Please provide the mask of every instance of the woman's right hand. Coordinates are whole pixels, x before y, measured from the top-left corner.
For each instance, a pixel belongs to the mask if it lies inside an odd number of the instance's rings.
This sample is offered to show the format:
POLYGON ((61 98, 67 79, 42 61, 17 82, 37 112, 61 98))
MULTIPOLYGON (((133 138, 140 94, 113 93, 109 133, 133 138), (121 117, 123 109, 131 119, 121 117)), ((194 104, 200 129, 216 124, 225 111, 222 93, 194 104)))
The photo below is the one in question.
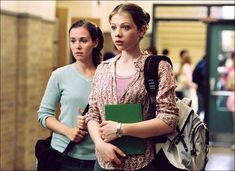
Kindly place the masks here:
POLYGON ((73 128, 67 128, 66 133, 65 131, 65 135, 70 139, 70 141, 78 142, 77 143, 82 141, 86 134, 88 134, 88 132, 77 127, 73 128))
POLYGON ((126 155, 125 153, 115 146, 113 144, 104 142, 105 141, 100 141, 100 142, 96 144, 96 149, 100 156, 104 161, 105 162, 109 162, 114 163, 118 165, 122 164, 121 163, 121 161, 118 157, 118 156, 125 157, 126 155))

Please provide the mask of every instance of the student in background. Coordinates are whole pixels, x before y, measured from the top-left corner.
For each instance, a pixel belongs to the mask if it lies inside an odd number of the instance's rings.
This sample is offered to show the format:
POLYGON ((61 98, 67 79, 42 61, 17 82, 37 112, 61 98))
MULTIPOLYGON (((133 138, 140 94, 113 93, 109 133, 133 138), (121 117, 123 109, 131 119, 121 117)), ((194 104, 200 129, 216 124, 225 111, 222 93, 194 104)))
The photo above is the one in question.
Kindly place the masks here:
POLYGON ((149 46, 149 48, 145 50, 149 55, 157 55, 158 53, 156 48, 151 46, 150 48, 149 46))
POLYGON ((164 48, 162 51, 162 55, 167 56, 168 56, 170 52, 169 51, 167 48, 164 48))
POLYGON ((109 51, 105 53, 103 57, 103 59, 104 61, 110 59, 114 57, 115 55, 113 52, 109 51))
POLYGON ((196 112, 197 110, 197 101, 196 90, 197 86, 192 80, 192 74, 193 70, 191 64, 191 58, 189 54, 188 50, 184 49, 180 51, 180 61, 181 59, 180 67, 179 71, 176 76, 177 80, 177 92, 181 92, 183 97, 186 97, 192 99, 193 107, 196 112))
MULTIPOLYGON (((231 95, 229 96, 228 96, 226 104, 228 109, 228 111, 232 112, 233 118, 233 133, 235 133, 235 94, 234 96, 235 90, 235 52, 232 52, 231 55, 230 60, 231 58, 231 63, 232 63, 228 69, 227 81, 226 82, 226 90, 232 91, 231 95)), ((235 144, 233 141, 232 150, 235 150, 235 144)))
POLYGON ((104 54, 103 59, 104 61, 110 59, 114 57, 118 54, 120 53, 116 47, 117 46, 113 45, 113 51, 109 51, 104 54))
POLYGON ((140 47, 140 42, 147 30, 150 19, 150 15, 139 6, 132 3, 125 3, 116 6, 108 18, 111 26, 111 36, 115 46, 122 52, 112 60, 104 61, 98 66, 92 85, 92 90, 89 99, 89 103, 90 107, 86 117, 87 126, 91 137, 94 142, 97 156, 97 161, 95 165, 95 171, 114 170, 128 170, 155 171, 153 160, 154 160, 154 151, 152 139, 151 137, 170 133, 175 130, 178 120, 178 108, 176 107, 175 88, 176 87, 175 80, 170 64, 164 61, 160 61, 158 74, 159 76, 159 90, 156 96, 157 105, 156 118, 148 120, 148 111, 149 101, 144 84, 144 76, 143 72, 145 59, 150 55, 143 53, 140 47), (105 113, 104 108, 106 104, 125 104, 128 103, 139 103, 145 107, 142 108, 144 121, 136 123, 132 123, 128 124, 105 120, 105 113), (136 155, 126 155, 117 147, 109 142, 122 136, 130 136, 142 138, 146 139, 146 146, 144 154, 136 155))
POLYGON ((69 30, 70 47, 72 54, 75 59, 74 63, 64 66, 53 71, 49 80, 38 111, 38 120, 43 127, 53 131, 51 145, 53 149, 59 152, 63 152, 70 141, 75 141, 77 143, 69 154, 61 164, 61 171, 93 171, 96 157, 95 156, 94 145, 87 132, 84 123, 85 117, 81 116, 77 108, 84 109, 88 103, 88 96, 90 92, 91 82, 96 69, 101 60, 101 51, 103 47, 103 36, 101 30, 94 24, 85 20, 79 20, 72 25, 69 30), (60 104, 60 112, 61 110, 58 121, 55 117, 55 112, 57 104, 60 104))
POLYGON ((205 112, 205 101, 203 101, 207 98, 205 97, 207 93, 206 92, 206 68, 207 66, 206 61, 206 57, 204 56, 196 65, 193 71, 193 77, 192 75, 193 81, 193 82, 197 84, 197 91, 196 89, 198 100, 198 109, 197 113, 200 114, 205 112))

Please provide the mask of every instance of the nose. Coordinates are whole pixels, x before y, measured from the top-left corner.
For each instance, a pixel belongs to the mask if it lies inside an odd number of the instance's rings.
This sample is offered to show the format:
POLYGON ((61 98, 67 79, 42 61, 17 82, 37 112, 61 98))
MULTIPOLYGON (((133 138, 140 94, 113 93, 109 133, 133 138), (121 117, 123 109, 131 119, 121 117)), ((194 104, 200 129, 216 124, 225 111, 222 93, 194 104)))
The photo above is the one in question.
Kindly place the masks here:
POLYGON ((79 41, 77 41, 75 45, 75 46, 77 49, 81 49, 81 42, 79 41))
POLYGON ((121 34, 121 29, 120 28, 116 28, 114 32, 114 36, 117 37, 121 37, 122 33, 121 34))

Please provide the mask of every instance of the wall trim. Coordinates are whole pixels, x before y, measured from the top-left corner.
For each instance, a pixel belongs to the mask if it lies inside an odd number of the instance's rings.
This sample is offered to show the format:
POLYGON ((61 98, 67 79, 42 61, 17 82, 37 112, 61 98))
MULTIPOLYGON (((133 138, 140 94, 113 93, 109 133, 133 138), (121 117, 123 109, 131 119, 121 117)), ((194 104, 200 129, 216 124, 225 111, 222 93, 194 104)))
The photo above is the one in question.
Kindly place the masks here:
POLYGON ((10 11, 4 10, 1 9, 1 15, 5 15, 19 18, 29 18, 43 21, 44 22, 54 24, 55 22, 56 21, 45 19, 41 17, 27 13, 18 13, 10 11))

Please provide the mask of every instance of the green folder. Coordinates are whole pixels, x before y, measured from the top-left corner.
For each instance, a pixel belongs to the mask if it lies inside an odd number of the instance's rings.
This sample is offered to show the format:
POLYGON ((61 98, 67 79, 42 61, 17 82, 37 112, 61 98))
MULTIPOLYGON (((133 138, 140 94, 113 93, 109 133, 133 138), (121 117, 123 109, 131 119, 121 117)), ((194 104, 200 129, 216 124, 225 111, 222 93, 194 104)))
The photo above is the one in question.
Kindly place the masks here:
MULTIPOLYGON (((105 116, 106 120, 110 120, 122 123, 133 123, 142 121, 143 119, 141 107, 141 104, 137 103, 138 104, 113 104, 105 105, 105 116)), ((145 144, 145 139, 129 136, 123 136, 123 137, 116 139, 111 142, 113 144, 122 150, 125 154, 132 155, 144 154, 145 144)))

